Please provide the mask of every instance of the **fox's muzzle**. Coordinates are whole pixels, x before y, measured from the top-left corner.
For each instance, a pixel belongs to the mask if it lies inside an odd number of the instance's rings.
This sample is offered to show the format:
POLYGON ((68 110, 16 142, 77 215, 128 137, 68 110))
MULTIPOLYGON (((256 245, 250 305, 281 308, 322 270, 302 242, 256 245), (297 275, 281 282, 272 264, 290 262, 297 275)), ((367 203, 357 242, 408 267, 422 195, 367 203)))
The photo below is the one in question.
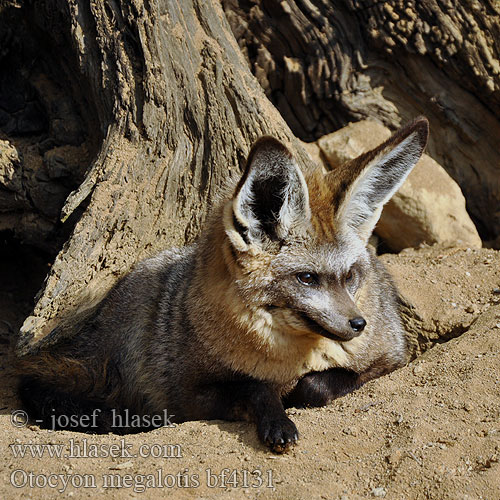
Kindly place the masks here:
POLYGON ((304 312, 300 312, 299 315, 310 331, 332 340, 341 341, 347 341, 360 335, 366 325, 366 321, 360 316, 354 318, 346 322, 345 328, 336 328, 334 329, 324 326, 304 312))

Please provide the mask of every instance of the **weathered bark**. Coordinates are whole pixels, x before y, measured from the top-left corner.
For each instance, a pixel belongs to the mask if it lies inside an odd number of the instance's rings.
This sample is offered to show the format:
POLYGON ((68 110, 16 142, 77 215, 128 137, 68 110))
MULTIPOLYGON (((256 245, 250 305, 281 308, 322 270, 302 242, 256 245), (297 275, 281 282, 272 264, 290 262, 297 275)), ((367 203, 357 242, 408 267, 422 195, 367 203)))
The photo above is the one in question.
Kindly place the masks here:
POLYGON ((58 322, 71 315, 76 308, 100 296, 138 260, 169 246, 183 244, 195 237, 213 197, 222 185, 238 173, 251 143, 261 134, 272 134, 298 148, 300 162, 306 158, 284 121, 266 98, 240 52, 219 4, 215 1, 187 0, 181 3, 129 1, 99 2, 46 0, 26 3, 23 8, 36 22, 39 36, 53 51, 66 46, 73 55, 74 79, 84 82, 87 91, 84 95, 92 103, 102 143, 79 188, 70 194, 61 211, 63 220, 85 201, 88 206, 74 228, 73 233, 56 259, 34 310, 23 326, 18 352, 27 352, 49 333, 58 322))
POLYGON ((59 222, 59 213, 69 193, 79 185, 100 141, 99 132, 96 124, 94 103, 88 99, 85 81, 75 77, 74 53, 57 31, 48 36, 39 28, 36 16, 43 13, 0 2, 0 230, 10 230, 23 242, 54 252, 65 242, 78 213, 66 225, 59 222))
POLYGON ((223 0, 224 9, 240 46, 258 80, 297 136, 306 141, 311 141, 348 123, 369 117, 377 119, 393 129, 417 114, 425 114, 432 124, 428 150, 431 156, 441 163, 460 185, 467 199, 468 209, 484 240, 492 240, 500 236, 500 4, 489 0, 428 0, 410 1, 342 0, 334 2, 327 0, 268 0, 256 1, 223 0))
POLYGON ((0 192, 0 230, 10 228, 52 250, 67 241, 56 258, 34 310, 23 326, 18 353, 28 352, 64 318, 70 317, 76 308, 99 297, 138 260, 161 249, 191 241, 198 232, 213 197, 228 180, 237 176, 250 144, 261 134, 272 134, 289 143, 303 164, 307 158, 282 117, 268 100, 265 91, 297 135, 310 140, 359 118, 374 117, 393 127, 420 113, 429 116, 432 126, 431 152, 460 183, 467 197, 470 210, 484 237, 491 239, 500 233, 500 149, 498 62, 498 6, 473 2, 454 6, 443 1, 397 2, 302 0, 249 2, 224 0, 225 10, 241 47, 237 44, 218 0, 142 1, 26 0, 17 7, 8 2, 0 2, 1 88, 9 98, 0 101, 0 128, 21 156, 9 155, 4 171, 13 173, 0 192), (22 70, 14 71, 19 60, 23 60, 22 70), (6 110, 14 102, 22 103, 6 110))

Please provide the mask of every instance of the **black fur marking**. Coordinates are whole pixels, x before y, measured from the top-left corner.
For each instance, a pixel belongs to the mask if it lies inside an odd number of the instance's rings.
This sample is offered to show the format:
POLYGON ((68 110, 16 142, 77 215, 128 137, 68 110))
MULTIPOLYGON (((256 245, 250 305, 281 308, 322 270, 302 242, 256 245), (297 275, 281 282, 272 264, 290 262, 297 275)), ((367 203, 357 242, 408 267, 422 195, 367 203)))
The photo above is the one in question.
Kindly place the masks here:
POLYGON ((149 418, 143 422, 152 422, 147 425, 141 424, 136 424, 130 414, 135 416, 135 412, 125 412, 121 409, 112 409, 100 401, 92 400, 66 393, 31 377, 22 377, 19 387, 19 393, 22 405, 28 414, 30 424, 37 424, 42 428, 53 430, 65 430, 95 434, 113 433, 120 435, 134 433, 145 432, 164 425, 163 415, 158 415, 158 419, 149 418))
POLYGON ((195 395, 191 403, 196 419, 214 419, 233 420, 250 419, 256 423, 258 435, 261 441, 269 446, 272 451, 280 453, 285 451, 298 440, 298 432, 294 423, 289 419, 284 410, 283 405, 277 392, 272 386, 266 383, 249 377, 227 382, 221 382, 198 387, 195 395))
POLYGON ((236 230, 240 235, 242 237, 246 244, 249 244, 248 233, 248 228, 247 228, 241 224, 239 220, 237 219, 234 213, 233 214, 233 223, 234 227, 236 230))
POLYGON ((102 403, 85 400, 57 390, 52 386, 30 377, 23 377, 20 383, 19 393, 23 408, 27 411, 30 423, 39 425, 43 428, 54 430, 70 430, 78 432, 105 433, 111 432, 112 415, 110 409, 105 407, 102 403), (95 409, 99 409, 95 427, 86 426, 87 421, 90 425, 90 416, 95 409), (65 427, 61 425, 62 420, 59 416, 73 417, 72 423, 65 427), (88 415, 88 420, 83 416, 88 415))
POLYGON ((254 198, 250 203, 250 209, 260 224, 263 230, 271 240, 277 241, 276 227, 278 222, 278 215, 284 202, 283 195, 288 180, 283 176, 270 176, 264 179, 256 179, 252 185, 252 190, 254 194, 254 198))
POLYGON ((243 187, 246 186, 244 196, 239 200, 242 217, 249 219, 254 219, 259 223, 250 227, 249 236, 260 238, 264 235, 272 241, 280 241, 280 237, 284 236, 283 231, 290 229, 281 225, 280 212, 284 207, 290 218, 298 220, 304 217, 307 213, 307 193, 305 188, 302 184, 300 170, 287 148, 277 140, 269 137, 264 137, 255 143, 248 157, 246 169, 236 189, 236 193, 240 193, 243 187))
POLYGON ((291 393, 284 398, 284 405, 286 408, 293 407, 299 408, 324 406, 333 400, 346 394, 358 388, 362 385, 358 373, 353 371, 341 368, 334 368, 321 372, 313 372, 306 375, 301 379, 291 393))

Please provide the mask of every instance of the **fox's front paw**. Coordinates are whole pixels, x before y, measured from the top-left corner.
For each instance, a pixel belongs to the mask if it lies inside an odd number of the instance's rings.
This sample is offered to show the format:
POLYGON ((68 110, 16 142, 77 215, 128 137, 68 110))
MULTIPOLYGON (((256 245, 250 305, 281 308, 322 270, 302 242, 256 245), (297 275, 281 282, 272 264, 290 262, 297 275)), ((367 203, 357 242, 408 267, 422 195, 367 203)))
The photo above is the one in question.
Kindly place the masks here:
POLYGON ((277 453, 282 453, 288 450, 290 446, 296 443, 299 437, 297 429, 294 423, 288 417, 284 416, 273 419, 263 419, 258 426, 258 433, 261 440, 263 442, 269 446, 271 450, 277 453))

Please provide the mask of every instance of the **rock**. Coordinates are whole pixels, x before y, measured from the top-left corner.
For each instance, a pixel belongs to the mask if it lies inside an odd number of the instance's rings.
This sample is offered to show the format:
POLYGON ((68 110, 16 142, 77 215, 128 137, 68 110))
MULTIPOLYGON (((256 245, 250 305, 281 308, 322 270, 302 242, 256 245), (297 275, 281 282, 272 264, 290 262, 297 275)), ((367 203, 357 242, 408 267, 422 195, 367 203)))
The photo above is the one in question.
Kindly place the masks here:
POLYGON ((9 114, 12 114, 20 111, 26 106, 25 97, 25 85, 18 71, 6 71, 0 78, 0 107, 9 114))
POLYGON ((22 193, 22 168, 19 153, 15 146, 6 140, 0 140, 0 186, 10 191, 18 194, 22 193))
POLYGON ((71 170, 66 163, 64 159, 56 154, 49 154, 53 152, 50 151, 44 155, 44 163, 46 167, 49 178, 56 179, 69 176, 71 172, 71 170))
POLYGON ((0 127, 4 127, 8 124, 11 119, 10 115, 5 112, 0 108, 0 127))
POLYGON ((31 207, 23 185, 24 165, 22 156, 14 144, 6 140, 0 140, 0 231, 9 230, 17 232, 22 225, 22 215, 31 207))
MULTIPOLYGON (((399 251, 408 247, 417 247, 422 244, 432 244, 436 243, 480 248, 482 244, 480 237, 465 208, 465 199, 458 185, 436 161, 424 154, 400 189, 386 205, 375 231, 385 242, 392 251, 399 251)), ((340 130, 319 139, 318 146, 332 169, 377 146, 391 135, 389 129, 374 121, 366 120, 351 124, 340 130)))
POLYGON ((302 146, 307 152, 313 161, 313 162, 317 164, 317 165, 324 166, 324 163, 321 157, 321 151, 319 145, 315 142, 311 142, 309 143, 301 141, 300 142, 302 146))
POLYGON ((56 180, 61 180, 65 185, 69 186, 73 189, 77 187, 83 180, 84 174, 90 162, 90 155, 88 150, 86 144, 78 146, 67 145, 54 147, 44 153, 43 158, 43 163, 49 179, 56 180))
POLYGON ((415 247, 423 243, 431 244, 436 243, 442 243, 477 248, 481 248, 482 243, 475 227, 466 211, 465 200, 460 188, 439 164, 425 154, 418 163, 396 195, 387 203, 376 229, 377 234, 387 242, 391 249, 398 251, 406 247, 415 247))
POLYGON ((353 123, 337 131, 321 137, 317 142, 321 152, 328 162, 331 168, 335 168, 367 151, 371 150, 389 138, 391 133, 388 128, 377 122, 369 120, 364 120, 359 122, 353 123))
POLYGON ((376 487, 378 488, 373 488, 371 491, 372 496, 377 497, 385 497, 387 493, 386 489, 383 487, 376 487))
POLYGON ((41 106, 36 101, 27 103, 25 109, 18 115, 16 133, 21 135, 34 134, 40 134, 48 130, 48 120, 41 106))

